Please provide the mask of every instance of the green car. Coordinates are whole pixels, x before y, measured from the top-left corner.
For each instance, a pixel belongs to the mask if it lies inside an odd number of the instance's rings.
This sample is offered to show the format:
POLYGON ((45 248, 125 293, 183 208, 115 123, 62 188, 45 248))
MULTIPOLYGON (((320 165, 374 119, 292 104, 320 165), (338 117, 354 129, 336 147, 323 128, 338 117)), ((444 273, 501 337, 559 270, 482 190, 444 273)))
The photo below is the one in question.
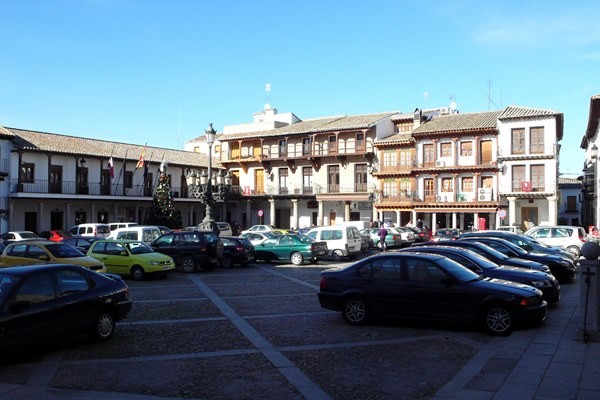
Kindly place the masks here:
POLYGON ((255 259, 269 261, 290 261, 295 265, 302 265, 306 259, 312 263, 318 262, 319 257, 326 256, 328 252, 326 242, 318 242, 304 235, 295 235, 285 234, 272 237, 255 246, 255 259))
POLYGON ((176 268, 173 259, 169 256, 156 252, 151 248, 142 242, 131 240, 99 240, 93 242, 87 253, 87 255, 101 261, 105 264, 107 272, 122 275, 127 275, 131 277, 135 280, 141 280, 149 274, 161 276, 165 276, 170 272, 176 268))

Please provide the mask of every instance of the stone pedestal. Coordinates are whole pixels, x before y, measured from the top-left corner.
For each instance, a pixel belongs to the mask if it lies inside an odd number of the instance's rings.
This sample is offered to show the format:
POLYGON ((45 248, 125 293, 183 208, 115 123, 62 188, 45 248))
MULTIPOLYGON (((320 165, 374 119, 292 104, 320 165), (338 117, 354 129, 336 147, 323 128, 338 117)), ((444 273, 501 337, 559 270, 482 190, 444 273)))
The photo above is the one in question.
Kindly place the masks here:
POLYGON ((580 259, 580 269, 578 277, 580 288, 580 301, 579 305, 580 313, 580 324, 577 335, 579 339, 585 342, 600 342, 600 294, 599 290, 600 284, 600 261, 596 259, 589 260, 585 259, 580 259))

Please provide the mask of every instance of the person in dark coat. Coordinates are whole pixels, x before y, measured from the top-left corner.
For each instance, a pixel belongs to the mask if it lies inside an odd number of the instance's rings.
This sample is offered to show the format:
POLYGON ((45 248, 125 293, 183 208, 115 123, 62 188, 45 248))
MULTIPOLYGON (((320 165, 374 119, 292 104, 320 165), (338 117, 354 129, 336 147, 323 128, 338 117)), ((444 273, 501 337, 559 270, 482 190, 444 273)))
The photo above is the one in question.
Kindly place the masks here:
POLYGON ((378 245, 382 251, 385 251, 387 246, 386 245, 385 239, 387 235, 387 229, 382 225, 378 232, 378 235, 380 239, 378 245))

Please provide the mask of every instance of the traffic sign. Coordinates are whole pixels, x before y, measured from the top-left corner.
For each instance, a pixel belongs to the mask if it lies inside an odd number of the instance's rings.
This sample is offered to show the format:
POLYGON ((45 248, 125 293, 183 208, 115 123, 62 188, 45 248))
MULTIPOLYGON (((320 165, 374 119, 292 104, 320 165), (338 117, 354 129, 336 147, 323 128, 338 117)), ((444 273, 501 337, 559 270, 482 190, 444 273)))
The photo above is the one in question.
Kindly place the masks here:
POLYGON ((261 209, 259 210, 258 211, 258 216, 261 217, 264 215, 264 211, 261 209))
POLYGON ((502 209, 499 209, 497 213, 500 218, 503 219, 505 218, 507 214, 506 210, 502 209))

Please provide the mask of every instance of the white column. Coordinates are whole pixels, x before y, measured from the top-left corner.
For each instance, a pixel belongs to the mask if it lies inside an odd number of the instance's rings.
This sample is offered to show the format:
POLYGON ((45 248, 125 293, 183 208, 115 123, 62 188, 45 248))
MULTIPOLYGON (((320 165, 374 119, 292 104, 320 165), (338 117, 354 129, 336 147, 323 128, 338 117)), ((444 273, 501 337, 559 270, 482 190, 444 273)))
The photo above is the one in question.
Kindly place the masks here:
MULTIPOLYGON (((495 213, 495 224, 494 229, 497 229, 500 225, 501 227, 501 219, 498 213, 495 213)), ((490 222, 492 219, 492 215, 494 214, 491 214, 490 218, 490 222)))
POLYGON ((516 197, 507 197, 507 199, 509 203, 509 221, 508 226, 513 226, 516 222, 516 197))
POLYGON ((299 224, 298 205, 298 199, 292 199, 293 211, 293 217, 292 223, 293 227, 298 228, 299 228, 299 224))
POLYGON ((479 213, 474 213, 473 218, 474 218, 473 227, 479 229, 479 213))
POLYGON ((323 220, 324 216, 323 215, 323 200, 318 200, 318 208, 317 225, 319 226, 323 226, 324 221, 323 220))
POLYGON ((465 213, 460 213, 459 216, 459 229, 464 230, 465 228, 465 213))
POLYGON ((437 213, 432 213, 431 216, 431 228, 433 235, 437 230, 437 213))
POLYGON ((557 224, 557 197, 555 196, 551 196, 546 200, 548 200, 549 222, 552 226, 557 224))
POLYGON ((396 211, 396 226, 401 226, 401 213, 398 209, 398 211, 396 211))
POLYGON ((452 214, 452 228, 455 229, 457 228, 457 214, 458 213, 454 212, 452 214))
POLYGON ((350 201, 344 201, 344 222, 346 222, 350 221, 350 201))
POLYGON ((411 213, 411 221, 412 225, 416 227, 417 221, 417 214, 416 210, 412 210, 411 213))
POLYGON ((275 226, 275 200, 273 199, 269 199, 270 207, 270 224, 274 226, 275 226))

